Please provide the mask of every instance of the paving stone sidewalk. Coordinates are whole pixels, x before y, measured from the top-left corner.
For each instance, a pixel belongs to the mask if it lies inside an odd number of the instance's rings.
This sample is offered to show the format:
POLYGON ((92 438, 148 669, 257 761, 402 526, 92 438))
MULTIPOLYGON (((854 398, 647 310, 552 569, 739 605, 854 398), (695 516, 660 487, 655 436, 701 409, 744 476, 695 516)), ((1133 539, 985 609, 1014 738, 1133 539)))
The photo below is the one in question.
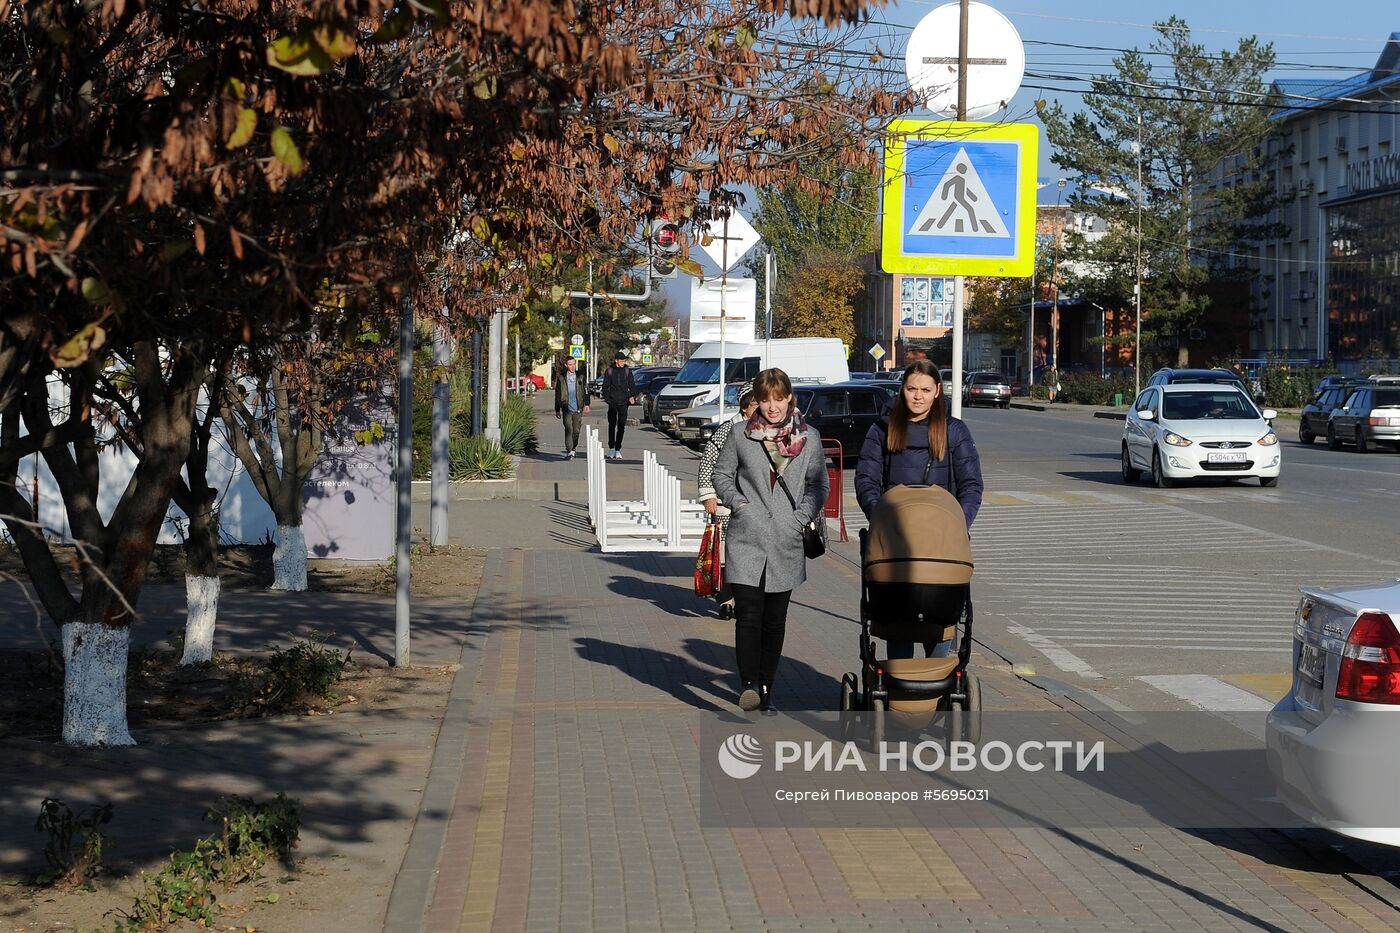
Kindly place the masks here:
MULTIPOLYGON (((386 930, 412 930, 980 930, 1388 930, 1400 928, 1400 913, 1347 878, 1357 869, 1313 835, 1247 831, 1194 834, 1166 828, 1076 831, 1035 828, 959 828, 725 827, 706 817, 697 718, 734 716, 733 629, 691 592, 689 556, 606 555, 559 539, 492 551, 412 840, 389 907, 386 930)), ((795 594, 776 698, 785 710, 831 710, 841 673, 855 665, 857 570, 838 553, 812 565, 813 578, 795 594)), ((1066 702, 1018 678, 1001 658, 980 651, 975 657, 989 710, 1056 710, 1066 702)), ((476 540, 518 539, 511 529, 476 526, 476 540)), ((507 521, 511 509, 496 502, 492 520, 507 521)), ((517 503, 519 509, 559 508, 559 503, 517 503)))

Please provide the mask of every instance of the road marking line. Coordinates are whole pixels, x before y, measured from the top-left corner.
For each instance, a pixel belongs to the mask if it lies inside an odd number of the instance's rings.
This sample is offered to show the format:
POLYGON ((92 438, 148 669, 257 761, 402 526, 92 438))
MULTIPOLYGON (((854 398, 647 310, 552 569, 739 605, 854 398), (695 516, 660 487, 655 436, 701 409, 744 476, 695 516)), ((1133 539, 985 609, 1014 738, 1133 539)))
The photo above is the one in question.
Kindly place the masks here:
POLYGON ((1212 712, 1267 712, 1273 709, 1274 704, 1241 688, 1225 682, 1214 676, 1203 674, 1180 674, 1176 675, 1154 675, 1138 676, 1138 680, 1201 709, 1212 712))
POLYGON ((1102 675, 1081 658, 1066 649, 1059 646, 1051 639, 1035 632, 1027 627, 1008 622, 1007 628, 1010 633, 1018 637, 1037 650, 1060 669, 1089 680, 1102 679, 1102 675))

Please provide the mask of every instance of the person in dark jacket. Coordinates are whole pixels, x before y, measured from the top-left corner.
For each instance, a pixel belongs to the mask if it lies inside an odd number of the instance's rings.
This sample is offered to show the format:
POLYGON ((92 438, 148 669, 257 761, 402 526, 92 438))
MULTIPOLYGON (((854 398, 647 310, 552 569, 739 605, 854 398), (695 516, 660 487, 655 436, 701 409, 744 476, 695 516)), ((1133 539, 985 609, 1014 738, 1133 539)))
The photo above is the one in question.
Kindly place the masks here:
MULTIPOLYGON (((907 367, 902 375, 900 391, 886 415, 870 429, 863 444, 855 478, 856 499, 867 519, 886 489, 899 485, 943 486, 959 501, 970 529, 979 510, 984 489, 978 452, 965 422, 948 414, 938 368, 927 360, 919 360, 907 367)), ((890 642, 887 647, 891 658, 913 658, 913 642, 890 642)), ((951 652, 952 641, 940 642, 933 655, 945 656, 951 652)))
POLYGON ((628 407, 635 403, 636 388, 634 374, 628 365, 625 351, 619 350, 615 355, 614 363, 605 373, 602 384, 602 396, 608 407, 609 437, 609 447, 607 455, 608 459, 620 459, 622 442, 626 424, 628 407))
POLYGON ((564 369, 557 374, 555 382, 555 416, 563 422, 565 430, 565 442, 564 459, 574 459, 576 446, 581 435, 583 416, 590 412, 591 398, 586 381, 577 370, 577 360, 571 357, 565 360, 564 369))

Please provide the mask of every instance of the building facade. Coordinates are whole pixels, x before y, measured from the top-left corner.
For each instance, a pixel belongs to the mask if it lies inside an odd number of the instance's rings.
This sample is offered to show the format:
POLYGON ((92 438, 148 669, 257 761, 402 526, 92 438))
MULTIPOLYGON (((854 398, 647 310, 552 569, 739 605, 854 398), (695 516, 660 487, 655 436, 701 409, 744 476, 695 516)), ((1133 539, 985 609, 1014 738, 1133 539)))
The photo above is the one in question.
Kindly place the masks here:
MULTIPOLYGON (((1332 363, 1345 372, 1365 372, 1400 367, 1400 34, 1392 33, 1373 70, 1338 82, 1276 81, 1275 88, 1288 105, 1276 117, 1277 131, 1267 143, 1276 157, 1273 180, 1282 205, 1275 216, 1290 232, 1276 240, 1255 244, 1239 261, 1257 274, 1252 285, 1249 348, 1254 355, 1332 363)), ((1226 165, 1214 183, 1229 183, 1226 165)))

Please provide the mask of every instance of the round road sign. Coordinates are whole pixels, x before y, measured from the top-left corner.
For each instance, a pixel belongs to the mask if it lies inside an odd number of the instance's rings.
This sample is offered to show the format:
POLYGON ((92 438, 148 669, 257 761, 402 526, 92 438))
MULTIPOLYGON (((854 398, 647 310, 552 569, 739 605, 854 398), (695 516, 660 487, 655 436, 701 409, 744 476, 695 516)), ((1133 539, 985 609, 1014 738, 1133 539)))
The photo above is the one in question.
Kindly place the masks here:
POLYGON ((571 336, 571 345, 578 346, 582 346, 584 343, 584 338, 582 334, 575 334, 571 336))
MULTIPOLYGON (((1015 26, 995 9, 983 3, 972 1, 969 5, 967 91, 967 120, 981 120, 1005 108, 1020 87, 1025 68, 1025 51, 1015 26)), ((939 115, 955 119, 957 115, 960 7, 955 1, 934 9, 919 22, 910 36, 906 52, 906 71, 912 88, 925 97, 927 109, 939 115)))

